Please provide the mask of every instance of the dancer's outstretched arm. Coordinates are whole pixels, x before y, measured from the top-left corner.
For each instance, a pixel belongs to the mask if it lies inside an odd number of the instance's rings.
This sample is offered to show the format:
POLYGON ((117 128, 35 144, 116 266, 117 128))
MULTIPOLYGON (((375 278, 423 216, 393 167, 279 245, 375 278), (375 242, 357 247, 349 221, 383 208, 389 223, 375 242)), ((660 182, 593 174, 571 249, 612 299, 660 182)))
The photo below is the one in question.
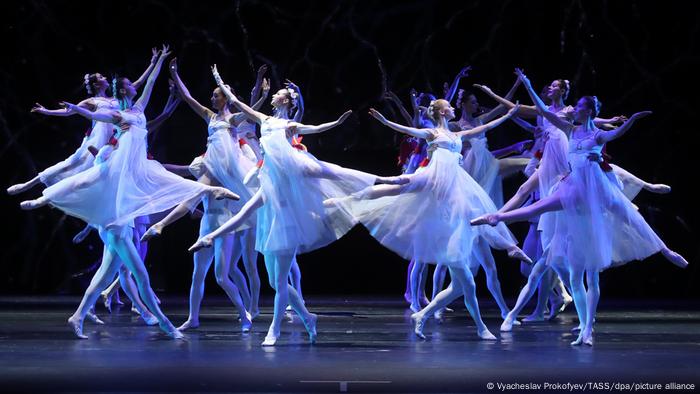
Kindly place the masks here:
MULTIPOLYGON (((481 115, 477 118, 481 124, 488 122, 503 113, 504 110, 512 108, 499 103, 499 105, 492 109, 492 110, 481 115)), ((505 100, 510 101, 515 92, 521 83, 520 79, 518 78, 513 85, 504 98, 505 100)))
POLYGON ((611 131, 602 132, 597 135, 596 142, 599 144, 603 144, 613 140, 619 138, 626 133, 635 121, 653 113, 650 111, 643 111, 634 114, 621 126, 611 131))
POLYGON ((239 110, 248 117, 249 120, 254 121, 258 123, 262 123, 268 116, 255 110, 238 99, 225 84, 220 75, 215 64, 212 68, 212 73, 217 84, 229 101, 239 110))
POLYGON ((102 110, 92 111, 71 103, 67 102, 61 102, 61 105, 71 114, 77 114, 91 120, 110 123, 117 123, 121 121, 121 117, 118 112, 110 110, 102 110))
POLYGON ((369 114, 375 118, 381 123, 395 130, 408 135, 419 138, 428 139, 432 137, 431 132, 427 129, 423 129, 405 126, 392 122, 388 120, 380 113, 374 109, 370 107, 369 114))
POLYGON ((173 80, 181 98, 185 101, 191 109, 206 121, 208 121, 214 114, 214 112, 208 108, 202 105, 192 97, 189 91, 179 76, 177 62, 177 58, 175 57, 169 62, 169 68, 172 80, 173 80))
MULTIPOLYGON (((39 103, 35 103, 35 106, 29 111, 32 113, 36 113, 48 116, 60 116, 64 117, 73 115, 76 112, 71 112, 66 108, 62 108, 53 110, 49 110, 39 103)), ((95 111, 96 107, 93 102, 93 98, 86 98, 76 105, 89 111, 95 111)))
POLYGON ((477 135, 482 134, 489 130, 494 128, 515 115, 515 114, 519 109, 519 105, 516 105, 508 111, 508 113, 490 122, 483 125, 478 126, 471 129, 460 131, 455 133, 463 139, 467 139, 472 138, 477 135))
POLYGON ((169 47, 166 45, 164 45, 162 51, 159 56, 154 67, 147 80, 142 93, 138 99, 135 104, 136 105, 140 106, 142 110, 145 110, 149 102, 153 87, 158 76, 161 68, 164 61, 170 54, 169 47))
POLYGON ((324 123, 319 125, 305 125, 300 123, 294 122, 289 123, 288 131, 290 137, 299 134, 303 135, 308 134, 315 134, 323 132, 335 127, 341 124, 352 114, 352 110, 348 110, 340 116, 338 120, 331 122, 324 123))
POLYGON ((270 81, 267 79, 263 79, 261 86, 262 93, 257 94, 259 95, 258 99, 250 106, 255 110, 259 110, 262 106, 267 98, 269 94, 270 88, 270 81))
POLYGON ((142 75, 135 81, 131 84, 135 87, 133 88, 139 89, 143 83, 147 80, 154 68, 157 62, 160 52, 157 48, 152 48, 152 56, 149 65, 142 75))
POLYGON ((444 99, 450 102, 452 101, 459 85, 460 79, 468 76, 469 71, 471 70, 471 66, 466 66, 460 70, 460 71, 455 77, 452 83, 445 93, 444 99))
MULTIPOLYGON (((484 85, 474 84, 473 86, 479 89, 492 98, 509 109, 513 108, 516 105, 503 97, 496 95, 489 87, 484 85)), ((521 105, 518 115, 519 116, 530 118, 535 118, 538 114, 537 110, 535 106, 525 106, 521 105)))

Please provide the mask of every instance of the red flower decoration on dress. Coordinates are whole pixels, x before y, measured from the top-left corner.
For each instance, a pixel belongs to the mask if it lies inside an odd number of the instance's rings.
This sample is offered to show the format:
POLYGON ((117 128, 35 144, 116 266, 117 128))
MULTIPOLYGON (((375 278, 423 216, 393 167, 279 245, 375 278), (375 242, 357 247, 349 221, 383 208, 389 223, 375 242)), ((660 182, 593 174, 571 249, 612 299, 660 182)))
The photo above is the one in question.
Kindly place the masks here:
POLYGON ((419 167, 426 167, 430 163, 430 159, 427 157, 420 162, 419 167))

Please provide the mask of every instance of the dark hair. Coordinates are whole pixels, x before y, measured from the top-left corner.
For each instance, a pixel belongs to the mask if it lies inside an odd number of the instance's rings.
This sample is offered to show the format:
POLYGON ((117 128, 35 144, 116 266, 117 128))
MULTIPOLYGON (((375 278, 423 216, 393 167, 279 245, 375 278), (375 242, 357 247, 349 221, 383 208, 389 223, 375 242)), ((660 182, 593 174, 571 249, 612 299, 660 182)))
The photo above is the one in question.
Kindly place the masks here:
POLYGON ((95 85, 98 81, 97 77, 98 73, 94 73, 92 74, 85 74, 84 79, 84 85, 88 95, 94 95, 96 92, 95 85))
POLYGON ((566 100, 570 92, 570 84, 569 80, 563 79, 555 79, 555 81, 558 81, 563 89, 562 100, 566 100))
POLYGON ((592 114, 594 118, 595 117, 598 116, 601 107, 601 103, 596 96, 584 96, 581 98, 585 103, 587 108, 592 110, 592 114))
POLYGON ((126 102, 126 98, 120 91, 124 84, 124 81, 128 79, 125 77, 121 77, 115 76, 112 80, 112 86, 113 96, 117 99, 122 110, 126 109, 127 105, 126 102))

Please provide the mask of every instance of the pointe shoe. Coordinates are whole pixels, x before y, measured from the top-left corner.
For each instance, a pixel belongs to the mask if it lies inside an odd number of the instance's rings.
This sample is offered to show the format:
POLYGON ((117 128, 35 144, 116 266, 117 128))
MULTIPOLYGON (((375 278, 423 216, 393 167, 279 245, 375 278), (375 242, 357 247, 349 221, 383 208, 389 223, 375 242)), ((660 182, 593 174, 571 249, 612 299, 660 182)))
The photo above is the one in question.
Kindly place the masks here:
POLYGON ((131 311, 131 312, 137 315, 141 315, 141 312, 133 305, 132 304, 131 311))
POLYGON ((145 323, 150 326, 158 324, 158 320, 152 313, 148 312, 148 313, 141 314, 141 316, 145 323))
POLYGON ((508 256, 511 258, 523 261, 527 263, 528 264, 533 264, 532 260, 522 251, 519 247, 515 246, 508 251, 508 256))
POLYGON ((684 257, 677 253, 673 251, 669 251, 669 255, 665 257, 672 263, 677 266, 681 268, 685 268, 687 267, 689 263, 688 262, 684 257))
POLYGON ((259 309, 254 311, 250 311, 250 320, 252 321, 257 317, 260 315, 259 309))
POLYGON ((418 313, 411 314, 411 318, 414 323, 414 334, 420 338, 425 340, 427 338, 426 337, 423 332, 424 327, 425 323, 425 319, 421 318, 418 313))
POLYGON ((199 250, 204 248, 208 248, 212 247, 213 243, 213 238, 209 238, 205 237, 201 238, 187 250, 190 252, 195 252, 199 250))
POLYGON ((478 332, 478 335, 481 339, 486 340, 497 340, 498 338, 494 335, 487 329, 483 329, 485 330, 478 332))
POLYGON ((261 346, 273 346, 276 344, 279 335, 276 335, 268 333, 261 344, 261 346))
POLYGON ((193 321, 189 319, 176 329, 180 330, 178 331, 184 331, 188 329, 194 329, 199 327, 199 322, 197 321, 193 321))
POLYGON ((570 343, 571 346, 579 346, 583 343, 583 339, 581 334, 580 333, 576 340, 570 343))
POLYGON ((582 339, 582 343, 585 345, 592 347, 593 345, 593 338, 592 334, 588 335, 584 335, 582 339))
POLYGON ((82 339, 88 339, 87 335, 84 335, 82 325, 83 321, 79 319, 71 317, 67 321, 68 326, 70 327, 77 338, 82 339))
POLYGON ((23 210, 32 210, 41 207, 46 204, 36 200, 28 200, 26 201, 22 201, 20 204, 20 208, 23 210))
POLYGON ((153 238, 161 235, 162 234, 163 226, 158 223, 156 223, 147 229, 147 230, 142 236, 140 239, 141 242, 147 242, 153 238))
POLYGON ((478 217, 470 221, 471 226, 482 225, 487 224, 491 226, 496 226, 499 222, 499 221, 496 214, 487 214, 478 217))
POLYGON ((250 313, 246 312, 244 316, 241 316, 241 330, 243 333, 247 333, 251 331, 252 325, 252 317, 250 313))
POLYGON ((117 290, 114 295, 114 302, 118 305, 122 306, 124 305, 124 301, 123 303, 120 298, 119 293, 117 290))
POLYGON ((316 314, 310 313, 308 318, 305 322, 304 320, 304 325, 306 329, 309 336, 309 340, 312 345, 316 342, 317 334, 316 328, 318 317, 316 314))
POLYGON ((288 321, 286 322, 292 323, 294 320, 292 311, 285 311, 285 319, 288 321))
POLYGON ((174 339, 184 339, 184 334, 181 332, 176 328, 168 321, 165 322, 167 323, 159 322, 159 327, 165 334, 174 339))
POLYGON ((103 293, 100 294, 100 296, 106 309, 107 309, 110 314, 112 313, 111 308, 111 297, 107 294, 103 292, 103 293))
POLYGON ((500 327, 500 331, 503 332, 510 332, 512 331, 513 321, 506 317, 500 327))
POLYGON ((93 312, 95 311, 90 311, 86 314, 86 318, 92 322, 96 324, 102 325, 106 324, 93 312))
POLYGON ((10 195, 15 195, 20 193, 23 192, 26 187, 26 184, 22 183, 23 184, 16 184, 11 186, 7 189, 7 193, 10 195))
POLYGON ((401 176, 383 177, 377 177, 376 179, 376 183, 394 185, 401 185, 406 184, 410 182, 410 177, 409 177, 405 175, 399 175, 401 176))
POLYGON ((413 303, 412 302, 409 306, 409 308, 412 312, 416 313, 420 311, 422 308, 420 306, 413 303))
POLYGON ((663 184, 652 184, 645 188, 645 189, 653 193, 662 194, 667 194, 671 192, 671 187, 667 185, 663 184))
POLYGON ((563 312, 566 308, 573 300, 571 297, 558 297, 552 307, 550 313, 547 320, 552 320, 556 318, 559 314, 563 312))
POLYGON ((217 200, 227 199, 236 200, 240 200, 240 196, 223 187, 215 187, 213 191, 212 192, 212 196, 217 200))
POLYGON ((435 319, 439 321, 442 320, 444 312, 444 308, 442 308, 435 312, 433 316, 435 319))

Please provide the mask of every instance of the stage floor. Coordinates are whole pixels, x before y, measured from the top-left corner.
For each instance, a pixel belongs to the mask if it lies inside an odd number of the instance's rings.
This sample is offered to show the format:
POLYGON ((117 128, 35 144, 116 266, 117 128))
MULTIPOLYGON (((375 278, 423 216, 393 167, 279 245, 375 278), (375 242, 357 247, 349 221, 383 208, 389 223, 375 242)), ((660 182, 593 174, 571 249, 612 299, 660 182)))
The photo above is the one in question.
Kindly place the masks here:
MULTIPOLYGON (((264 299, 262 312, 250 334, 241 334, 232 308, 222 297, 205 297, 200 328, 186 332, 187 340, 169 340, 155 327, 148 327, 126 306, 114 309, 112 315, 99 306, 96 313, 107 323, 103 326, 85 322, 86 340, 77 340, 64 323, 79 301, 78 297, 0 297, 0 391, 51 392, 136 392, 159 391, 194 392, 510 392, 498 384, 542 384, 518 388, 532 392, 571 391, 561 384, 588 384, 587 388, 575 391, 628 391, 618 384, 662 384, 662 388, 679 388, 665 384, 700 384, 700 307, 697 303, 604 301, 599 308, 594 347, 571 347, 574 312, 572 307, 554 322, 526 324, 510 333, 497 332, 501 321, 496 307, 484 299, 482 310, 486 323, 499 340, 495 342, 480 341, 463 305, 454 303, 455 312, 446 314, 441 324, 431 319, 424 330, 429 340, 419 340, 413 333, 405 303, 384 297, 307 297, 308 308, 319 315, 317 344, 311 346, 299 318, 283 324, 281 341, 273 348, 260 347, 271 319, 271 299, 264 299)), ((181 297, 163 297, 163 311, 179 326, 187 317, 186 299, 181 297)))

